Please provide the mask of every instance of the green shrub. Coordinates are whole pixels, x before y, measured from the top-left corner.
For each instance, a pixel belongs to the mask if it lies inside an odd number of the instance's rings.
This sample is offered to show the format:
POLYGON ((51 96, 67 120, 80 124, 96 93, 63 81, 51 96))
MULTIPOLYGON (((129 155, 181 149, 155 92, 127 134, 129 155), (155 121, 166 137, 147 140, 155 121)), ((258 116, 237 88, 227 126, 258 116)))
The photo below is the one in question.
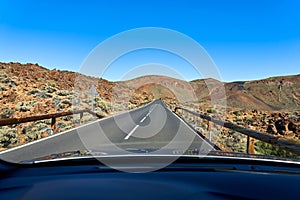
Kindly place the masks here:
POLYGON ((47 92, 48 93, 52 93, 57 91, 57 89, 51 86, 45 85, 44 85, 40 87, 41 90, 47 92))
POLYGON ((208 108, 210 109, 207 109, 207 113, 216 113, 216 110, 212 108, 208 108))
POLYGON ((65 99, 60 102, 63 104, 65 104, 72 105, 71 101, 67 99, 65 99))
POLYGON ((133 109, 137 107, 135 104, 129 104, 128 107, 129 110, 133 109))
POLYGON ((15 107, 16 110, 23 112, 29 111, 33 106, 34 108, 34 105, 38 102, 34 101, 29 101, 27 102, 18 102, 15 107))
POLYGON ((40 92, 38 89, 34 89, 29 91, 28 90, 27 94, 32 95, 34 95, 40 92))
POLYGON ((43 132, 45 132, 45 130, 49 128, 49 124, 48 126, 47 124, 43 122, 39 122, 34 125, 29 126, 25 128, 23 128, 22 133, 25 134, 26 138, 25 138, 27 142, 28 142, 42 138, 41 137, 43 132), (23 131, 24 130, 26 131, 23 131))
POLYGON ((0 146, 5 148, 9 146, 10 144, 14 144, 18 142, 18 134, 17 134, 15 129, 9 129, 1 128, 0 131, 0 146))
POLYGON ((245 119, 243 120, 250 121, 252 120, 252 117, 250 116, 248 116, 243 118, 245 119))
POLYGON ((0 85, 0 91, 7 91, 7 88, 3 86, 0 85))
POLYGON ((0 114, 0 118, 4 119, 5 118, 11 118, 13 116, 14 112, 14 111, 8 108, 4 108, 6 109, 3 109, 2 113, 0 114))
POLYGON ((55 80, 49 80, 48 82, 50 86, 55 87, 57 86, 55 85, 57 85, 55 80))
POLYGON ((282 149, 275 145, 274 145, 260 141, 256 141, 255 144, 255 151, 260 154, 275 156, 281 157, 292 158, 300 158, 300 156, 297 155, 293 153, 282 149))
POLYGON ((71 94, 71 92, 67 90, 58 90, 56 93, 57 95, 62 96, 67 96, 71 94))
POLYGON ((241 115, 240 111, 234 111, 233 114, 237 116, 240 116, 241 115))
POLYGON ((106 101, 99 98, 95 98, 95 106, 99 108, 106 113, 109 113, 111 111, 112 107, 111 103, 106 101))

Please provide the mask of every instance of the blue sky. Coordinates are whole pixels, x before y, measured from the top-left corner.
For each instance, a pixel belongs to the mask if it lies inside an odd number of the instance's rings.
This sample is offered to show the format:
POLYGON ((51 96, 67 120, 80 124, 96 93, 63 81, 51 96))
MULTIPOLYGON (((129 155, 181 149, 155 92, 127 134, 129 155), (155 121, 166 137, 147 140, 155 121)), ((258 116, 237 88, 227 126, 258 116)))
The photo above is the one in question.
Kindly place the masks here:
MULTIPOLYGON (((235 1, 231 0, 217 1, 211 0, 203 1, 199 0, 171 1, 154 0, 150 1, 116 1, 112 0, 86 1, 28 1, 1 0, 0 5, 0 61, 5 62, 14 61, 24 63, 37 63, 50 69, 54 68, 78 71, 87 56, 99 43, 112 36, 126 30, 143 27, 162 27, 178 31, 196 40, 209 54, 217 66, 223 81, 248 80, 259 79, 272 76, 296 74, 300 74, 300 1, 269 1, 265 0, 257 1, 253 0, 235 1)), ((159 54, 154 51, 146 51, 129 56, 127 64, 121 63, 105 73, 103 77, 112 80, 117 80, 134 67, 143 63, 160 62, 171 66, 187 80, 202 78, 198 74, 194 73, 191 66, 187 66, 182 62, 166 53, 159 54), (161 60, 156 59, 161 56, 161 60), (135 59, 139 59, 138 63, 135 59)))

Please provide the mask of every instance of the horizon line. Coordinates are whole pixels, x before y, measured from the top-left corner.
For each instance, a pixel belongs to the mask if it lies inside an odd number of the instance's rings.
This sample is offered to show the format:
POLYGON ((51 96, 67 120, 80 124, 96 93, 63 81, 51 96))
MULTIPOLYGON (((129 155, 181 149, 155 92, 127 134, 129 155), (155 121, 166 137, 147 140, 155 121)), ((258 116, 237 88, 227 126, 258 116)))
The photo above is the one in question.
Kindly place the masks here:
POLYGON ((260 78, 248 79, 227 80, 219 80, 209 77, 198 78, 189 80, 185 80, 178 77, 175 77, 158 74, 147 74, 131 78, 132 79, 116 80, 111 80, 104 77, 97 77, 92 75, 84 74, 83 72, 77 71, 73 71, 69 69, 59 68, 53 67, 52 69, 48 67, 41 65, 38 63, 28 62, 24 63, 17 61, 11 61, 7 62, 3 61, 0 61, 0 63, 8 64, 13 63, 15 63, 23 65, 29 64, 33 65, 37 65, 41 67, 45 68, 49 70, 53 70, 66 71, 70 72, 79 73, 83 75, 88 76, 95 78, 100 78, 106 80, 110 82, 117 82, 128 81, 144 77, 151 76, 161 76, 175 79, 188 82, 191 82, 199 80, 212 79, 225 83, 241 82, 243 81, 247 82, 248 81, 253 81, 264 80, 264 79, 280 77, 285 76, 295 76, 300 75, 300 73, 298 74, 286 74, 274 75, 260 78))

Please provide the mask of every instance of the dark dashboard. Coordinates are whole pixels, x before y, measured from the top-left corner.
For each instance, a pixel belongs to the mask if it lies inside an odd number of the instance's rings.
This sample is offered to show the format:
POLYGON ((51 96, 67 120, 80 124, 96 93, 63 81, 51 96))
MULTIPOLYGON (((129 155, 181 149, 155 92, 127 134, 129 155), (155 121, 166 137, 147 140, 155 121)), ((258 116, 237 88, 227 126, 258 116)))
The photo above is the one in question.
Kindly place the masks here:
POLYGON ((120 158, 107 158, 122 170, 122 168, 131 169, 133 173, 128 173, 107 167, 94 158, 80 158, 43 162, 32 164, 12 164, 1 161, 0 168, 1 172, 0 187, 0 199, 11 199, 113 199, 214 199, 295 199, 299 196, 300 173, 299 164, 295 163, 282 162, 276 162, 250 159, 206 158, 181 157, 168 166, 153 172, 142 173, 142 168, 155 166, 155 164, 165 162, 166 159, 159 156, 148 158, 145 164, 145 158, 128 156, 120 158))

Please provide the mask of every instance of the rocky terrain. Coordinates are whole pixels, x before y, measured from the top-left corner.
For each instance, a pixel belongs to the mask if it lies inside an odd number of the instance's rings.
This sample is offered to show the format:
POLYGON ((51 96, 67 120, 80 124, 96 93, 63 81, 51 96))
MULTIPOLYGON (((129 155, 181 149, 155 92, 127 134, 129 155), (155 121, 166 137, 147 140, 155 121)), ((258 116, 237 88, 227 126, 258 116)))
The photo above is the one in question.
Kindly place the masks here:
MULTIPOLYGON (((300 141, 300 111, 292 111, 288 112, 284 111, 262 111, 246 109, 228 108, 225 121, 247 128, 275 136, 275 137, 299 143, 300 141)), ((246 152, 247 136, 232 130, 211 124, 209 128, 207 121, 202 119, 193 117, 185 112, 179 114, 197 130, 204 134, 208 138, 209 138, 222 149, 227 151, 246 152)), ((255 152, 257 153, 271 155, 297 157, 294 154, 281 150, 277 147, 257 140, 255 140, 255 152)), ((197 112, 217 118, 219 117, 218 110, 210 108, 205 110, 198 110, 197 112)), ((184 106, 190 110, 194 110, 195 106, 193 105, 184 106)))
MULTIPOLYGON (((172 110, 177 106, 182 106, 232 122, 246 127, 289 139, 298 140, 300 136, 300 75, 267 78, 263 80, 223 83, 213 79, 204 79, 188 82, 164 76, 146 76, 127 81, 117 82, 110 82, 104 79, 87 76, 74 72, 55 70, 50 70, 36 64, 0 63, 0 119, 25 117, 42 114, 94 107, 96 112, 102 115, 109 115, 143 105, 161 97, 172 110), (215 103, 222 100, 222 88, 225 89, 227 107, 221 106, 221 110, 215 103), (93 84, 96 88, 95 96, 90 95, 90 89, 93 84), (211 97, 217 100, 213 103, 211 97)), ((0 128, 0 147, 6 148, 21 144, 53 134, 49 128, 50 120, 42 120, 35 123, 25 123, 20 125, 6 126, 0 128)), ((225 130, 221 135, 223 146, 232 150, 244 151, 240 144, 245 142, 245 138, 240 134, 225 130)), ((76 116, 69 116, 58 119, 57 126, 57 132, 72 128, 77 122, 76 116)), ((84 122, 96 119, 86 113, 84 117, 84 122)))

